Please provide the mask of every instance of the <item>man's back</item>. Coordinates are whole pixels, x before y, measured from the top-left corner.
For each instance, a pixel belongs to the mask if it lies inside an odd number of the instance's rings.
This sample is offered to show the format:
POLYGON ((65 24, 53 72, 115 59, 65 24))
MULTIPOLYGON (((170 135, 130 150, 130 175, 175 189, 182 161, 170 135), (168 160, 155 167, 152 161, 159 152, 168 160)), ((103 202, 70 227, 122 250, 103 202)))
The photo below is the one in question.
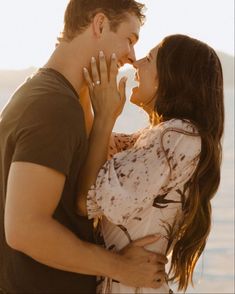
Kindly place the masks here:
POLYGON ((76 183, 79 171, 87 152, 87 142, 83 114, 76 92, 68 81, 59 73, 50 69, 41 69, 35 76, 19 88, 1 114, 0 123, 0 217, 0 289, 11 292, 30 293, 95 293, 95 277, 86 276, 62 271, 51 268, 39 263, 22 253, 12 249, 7 245, 4 230, 4 214, 5 208, 7 179, 11 163, 18 161, 34 163, 54 169, 67 176, 61 199, 54 214, 54 218, 83 240, 93 242, 93 231, 92 222, 77 216, 74 204, 76 193, 76 183))

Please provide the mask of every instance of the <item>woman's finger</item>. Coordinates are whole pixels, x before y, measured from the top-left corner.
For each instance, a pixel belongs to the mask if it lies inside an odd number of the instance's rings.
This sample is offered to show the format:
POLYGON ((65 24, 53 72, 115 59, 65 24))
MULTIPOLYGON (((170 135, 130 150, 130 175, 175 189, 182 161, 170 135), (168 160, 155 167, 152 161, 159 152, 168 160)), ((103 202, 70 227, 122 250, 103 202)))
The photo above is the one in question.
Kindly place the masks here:
POLYGON ((125 104, 126 98, 126 87, 127 77, 122 77, 120 81, 119 82, 119 90, 121 101, 124 105, 125 104))
POLYGON ((91 60, 91 65, 92 79, 95 85, 99 85, 100 83, 100 78, 97 66, 97 63, 95 57, 92 57, 91 60))
POLYGON ((117 82, 117 78, 118 70, 117 62, 117 58, 115 53, 113 53, 111 57, 110 66, 110 72, 109 79, 111 84, 114 83, 115 83, 116 86, 117 82))
POLYGON ((107 83, 108 81, 108 76, 107 63, 106 58, 103 52, 104 51, 100 51, 99 56, 100 72, 100 80, 102 84, 107 83))
POLYGON ((88 69, 84 67, 83 70, 83 72, 84 78, 88 86, 90 93, 94 90, 93 89, 94 85, 89 73, 88 69))
POLYGON ((122 78, 119 83, 119 87, 117 88, 119 88, 120 100, 120 106, 119 113, 120 115, 124 107, 126 100, 126 85, 127 77, 122 77, 122 78))

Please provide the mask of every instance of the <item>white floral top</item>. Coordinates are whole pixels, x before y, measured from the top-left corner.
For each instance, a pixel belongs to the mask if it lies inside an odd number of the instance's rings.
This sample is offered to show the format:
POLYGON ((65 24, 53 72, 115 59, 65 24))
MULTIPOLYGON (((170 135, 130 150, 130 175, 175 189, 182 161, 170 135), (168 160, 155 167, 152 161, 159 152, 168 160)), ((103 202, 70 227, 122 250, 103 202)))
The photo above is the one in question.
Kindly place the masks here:
MULTIPOLYGON (((173 243, 169 235, 171 230, 176 230, 182 218, 187 193, 187 184, 192 176, 198 164, 201 148, 201 139, 195 126, 188 121, 173 119, 153 127, 149 127, 133 135, 123 135, 113 134, 111 139, 109 159, 101 169, 96 180, 96 184, 91 187, 87 198, 88 218, 102 217, 102 231, 106 247, 111 250, 120 250, 133 240, 152 234, 158 233, 164 236, 161 240, 147 247, 150 250, 164 254, 169 253, 169 249, 173 243)), ((106 279, 102 284, 102 293, 170 293, 169 287, 166 282, 160 289, 137 289, 125 286, 116 281, 106 279)))

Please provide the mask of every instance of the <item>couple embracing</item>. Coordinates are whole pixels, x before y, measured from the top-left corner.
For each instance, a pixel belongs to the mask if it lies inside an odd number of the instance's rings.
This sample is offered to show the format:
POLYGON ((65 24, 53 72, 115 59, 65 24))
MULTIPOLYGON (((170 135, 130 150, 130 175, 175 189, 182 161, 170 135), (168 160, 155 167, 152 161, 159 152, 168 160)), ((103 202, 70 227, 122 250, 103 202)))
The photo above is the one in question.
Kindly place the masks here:
POLYGON ((211 200, 218 188, 220 180, 221 142, 224 126, 223 81, 221 64, 214 50, 203 42, 183 35, 174 35, 166 37, 143 58, 136 61, 134 47, 139 37, 139 31, 144 22, 143 5, 133 0, 70 0, 65 12, 64 29, 55 50, 45 66, 41 68, 16 91, 1 113, 0 126, 0 174, 1 178, 0 221, 1 230, 0 245, 0 293, 172 293, 169 282, 176 282, 179 290, 186 290, 193 277, 194 268, 205 247, 211 224, 211 200), (118 69, 126 63, 133 65, 136 70, 136 79, 139 85, 132 90, 131 102, 144 109, 149 116, 149 126, 133 134, 119 134, 112 132, 116 119, 122 112, 126 98, 125 93, 126 77, 117 84, 118 69), (168 255, 171 255, 168 275, 165 268, 168 255))

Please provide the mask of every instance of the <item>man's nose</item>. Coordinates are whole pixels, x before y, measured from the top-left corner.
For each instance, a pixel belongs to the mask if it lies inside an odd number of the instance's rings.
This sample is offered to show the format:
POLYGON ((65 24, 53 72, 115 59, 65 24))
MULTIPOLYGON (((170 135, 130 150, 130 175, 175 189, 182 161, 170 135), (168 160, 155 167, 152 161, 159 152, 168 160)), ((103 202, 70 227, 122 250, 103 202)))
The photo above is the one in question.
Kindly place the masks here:
POLYGON ((136 57, 134 48, 132 48, 127 57, 127 63, 128 63, 132 65, 135 63, 136 59, 136 57))

